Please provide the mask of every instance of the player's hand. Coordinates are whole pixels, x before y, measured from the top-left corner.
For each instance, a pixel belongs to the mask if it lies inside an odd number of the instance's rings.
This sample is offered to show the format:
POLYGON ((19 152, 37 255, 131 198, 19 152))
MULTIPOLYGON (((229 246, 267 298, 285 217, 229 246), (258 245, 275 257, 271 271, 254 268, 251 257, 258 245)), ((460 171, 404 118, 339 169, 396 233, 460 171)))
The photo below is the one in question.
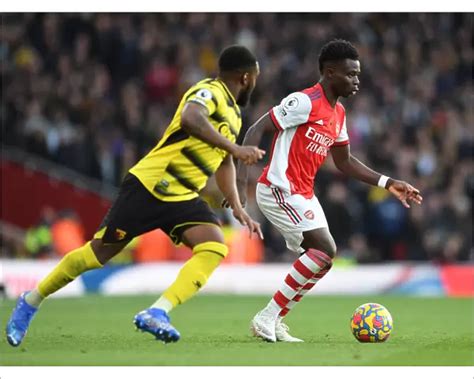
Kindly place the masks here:
MULTIPOLYGON (((226 198, 224 198, 221 203, 221 207, 226 208, 230 208, 232 207, 229 202, 226 198)), ((246 204, 246 199, 242 198, 242 195, 240 198, 240 202, 242 207, 245 208, 246 204)))
POLYGON ((256 162, 264 157, 265 151, 260 149, 255 146, 244 146, 236 145, 234 150, 231 155, 237 159, 241 159, 244 164, 249 165, 256 163, 256 162))
POLYGON ((422 196, 420 195, 420 191, 408 183, 407 182, 395 180, 391 179, 392 181, 387 188, 389 192, 393 194, 406 208, 410 208, 408 201, 412 201, 420 205, 423 200, 422 196))
POLYGON ((242 224, 240 225, 246 226, 249 230, 249 236, 251 239, 252 233, 256 233, 262 240, 264 239, 263 234, 261 230, 260 224, 252 219, 245 211, 243 208, 239 207, 240 208, 233 209, 233 214, 236 219, 242 224))

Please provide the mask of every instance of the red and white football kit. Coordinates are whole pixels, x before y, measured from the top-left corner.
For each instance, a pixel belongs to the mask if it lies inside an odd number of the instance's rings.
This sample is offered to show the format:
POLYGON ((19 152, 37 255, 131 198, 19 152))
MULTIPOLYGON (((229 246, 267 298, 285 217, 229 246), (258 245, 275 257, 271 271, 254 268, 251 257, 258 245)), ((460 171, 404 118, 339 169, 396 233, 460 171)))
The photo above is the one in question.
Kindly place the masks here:
POLYGON ((334 108, 329 104, 322 87, 319 83, 314 86, 299 92, 293 93, 283 99, 281 103, 270 110, 270 116, 277 130, 274 137, 269 161, 258 181, 257 188, 257 204, 266 217, 277 227, 284 237, 288 248, 298 253, 304 252, 300 245, 303 240, 302 232, 328 226, 324 213, 318 200, 314 194, 314 181, 317 171, 324 161, 331 147, 349 144, 344 107, 338 102, 334 108))

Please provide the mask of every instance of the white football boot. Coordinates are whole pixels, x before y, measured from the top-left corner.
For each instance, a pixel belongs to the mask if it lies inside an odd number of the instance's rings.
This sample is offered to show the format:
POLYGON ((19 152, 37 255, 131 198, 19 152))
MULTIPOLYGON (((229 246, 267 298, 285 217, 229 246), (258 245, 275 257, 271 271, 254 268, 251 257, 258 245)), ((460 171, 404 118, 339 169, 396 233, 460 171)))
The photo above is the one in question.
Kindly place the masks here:
POLYGON ((281 318, 278 318, 276 322, 275 329, 275 333, 276 339, 277 341, 286 342, 304 342, 303 340, 292 336, 289 333, 289 327, 284 323, 283 322, 281 318))
POLYGON ((275 327, 276 329, 276 317, 271 315, 267 312, 263 311, 259 311, 255 316, 251 322, 251 331, 253 332, 254 336, 259 337, 263 339, 268 342, 276 342, 275 327))

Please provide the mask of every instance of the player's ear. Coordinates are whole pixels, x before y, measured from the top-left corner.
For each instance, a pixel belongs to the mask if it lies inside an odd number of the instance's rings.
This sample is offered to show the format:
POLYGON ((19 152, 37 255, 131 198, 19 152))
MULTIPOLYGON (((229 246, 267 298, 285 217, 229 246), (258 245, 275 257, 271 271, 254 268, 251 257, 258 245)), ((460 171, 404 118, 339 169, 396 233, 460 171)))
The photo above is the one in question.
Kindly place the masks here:
POLYGON ((323 75, 329 78, 332 78, 334 75, 335 71, 333 67, 327 67, 325 70, 325 75, 323 75))
POLYGON ((243 86, 247 86, 249 82, 250 78, 250 74, 247 72, 246 72, 241 75, 241 83, 243 86))

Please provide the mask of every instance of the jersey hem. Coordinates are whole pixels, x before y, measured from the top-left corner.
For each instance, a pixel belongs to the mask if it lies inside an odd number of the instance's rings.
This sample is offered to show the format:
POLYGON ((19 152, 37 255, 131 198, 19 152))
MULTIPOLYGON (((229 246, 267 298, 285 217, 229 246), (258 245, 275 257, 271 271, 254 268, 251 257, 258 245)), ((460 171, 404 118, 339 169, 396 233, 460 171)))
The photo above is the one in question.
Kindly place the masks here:
POLYGON ((349 145, 350 141, 349 143, 349 140, 345 140, 347 141, 337 142, 336 142, 331 146, 337 146, 335 147, 349 145))

